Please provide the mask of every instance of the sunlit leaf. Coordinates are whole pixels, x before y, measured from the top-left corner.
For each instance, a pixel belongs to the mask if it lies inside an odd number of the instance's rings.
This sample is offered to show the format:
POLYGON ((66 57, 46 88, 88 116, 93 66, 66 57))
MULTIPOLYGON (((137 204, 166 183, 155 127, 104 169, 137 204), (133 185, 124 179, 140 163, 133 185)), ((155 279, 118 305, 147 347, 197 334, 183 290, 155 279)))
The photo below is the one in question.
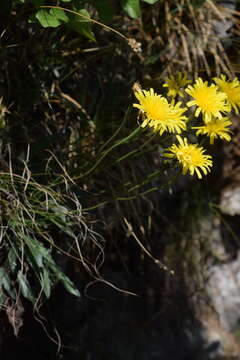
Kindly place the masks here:
POLYGON ((58 18, 57 18, 51 14, 51 13, 44 9, 42 9, 38 11, 35 16, 39 22, 44 28, 49 27, 57 27, 62 24, 61 23, 58 18))
POLYGON ((63 22, 68 22, 69 20, 69 18, 64 11, 65 10, 60 9, 56 9, 54 8, 50 10, 50 14, 57 19, 62 21, 63 22))

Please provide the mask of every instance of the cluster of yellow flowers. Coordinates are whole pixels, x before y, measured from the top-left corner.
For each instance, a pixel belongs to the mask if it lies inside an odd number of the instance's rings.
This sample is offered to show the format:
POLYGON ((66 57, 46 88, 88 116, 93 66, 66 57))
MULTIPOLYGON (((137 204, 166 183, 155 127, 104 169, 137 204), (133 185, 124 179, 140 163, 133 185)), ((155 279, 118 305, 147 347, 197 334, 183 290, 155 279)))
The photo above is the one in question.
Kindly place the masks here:
POLYGON ((178 144, 174 144, 170 146, 165 154, 166 158, 176 158, 181 165, 183 174, 188 172, 192 175, 196 174, 198 178, 202 179, 202 172, 205 176, 211 170, 212 164, 212 156, 205 154, 205 150, 197 144, 188 144, 187 134, 192 129, 196 130, 196 136, 205 135, 210 138, 210 144, 213 144, 215 139, 218 138, 228 141, 231 139, 231 132, 230 128, 232 121, 225 115, 233 109, 238 115, 240 104, 240 81, 236 78, 232 81, 227 79, 225 75, 213 78, 214 82, 209 85, 207 81, 203 81, 202 78, 198 78, 193 85, 190 85, 191 81, 187 79, 186 74, 178 73, 175 77, 171 75, 163 86, 168 88, 167 96, 171 97, 170 101, 165 97, 154 92, 152 88, 149 91, 140 89, 135 90, 135 95, 139 102, 132 105, 139 109, 143 120, 140 127, 150 127, 161 135, 165 132, 175 133, 178 144), (194 119, 198 120, 200 114, 202 119, 200 126, 192 126, 191 124, 194 119), (179 95, 183 101, 175 101, 179 95), (186 137, 179 136, 185 131, 186 137), (190 96, 190 101, 184 101, 184 97, 189 99, 190 96))

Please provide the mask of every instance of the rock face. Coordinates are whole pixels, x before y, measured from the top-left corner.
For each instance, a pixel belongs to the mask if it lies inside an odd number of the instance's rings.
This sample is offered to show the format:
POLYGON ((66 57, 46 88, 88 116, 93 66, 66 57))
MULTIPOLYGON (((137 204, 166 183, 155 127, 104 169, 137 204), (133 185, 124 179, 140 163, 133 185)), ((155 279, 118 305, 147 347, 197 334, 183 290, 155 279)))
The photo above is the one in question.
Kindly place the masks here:
MULTIPOLYGON (((202 281, 204 302, 200 304, 201 309, 196 317, 188 310, 183 298, 175 292, 168 298, 169 306, 163 308, 159 301, 165 295, 163 290, 159 298, 152 293, 153 303, 148 303, 143 296, 135 297, 121 295, 112 288, 101 285, 92 289, 93 293, 88 293, 92 299, 101 299, 94 307, 94 312, 90 310, 87 322, 84 327, 83 316, 81 312, 81 302, 73 312, 73 304, 66 304, 62 307, 70 311, 66 317, 70 322, 66 327, 74 330, 72 336, 73 347, 77 350, 75 358, 71 353, 66 357, 70 360, 79 359, 79 354, 83 354, 90 360, 106 359, 133 360, 131 359, 146 360, 226 360, 240 359, 240 344, 234 335, 238 329, 240 317, 240 254, 232 261, 228 255, 223 245, 220 221, 211 215, 207 215, 200 222, 199 231, 195 231, 193 237, 198 237, 194 243, 192 255, 196 257, 196 261, 201 261, 199 248, 195 247, 200 237, 209 244, 210 255, 204 266, 203 283, 202 281), (178 308, 178 301, 182 302, 178 308)), ((116 273, 110 267, 104 276, 120 288, 132 287, 131 282, 136 285, 137 279, 127 279, 124 274, 116 273)), ((139 290, 143 286, 142 280, 139 280, 139 290)))
POLYGON ((232 216, 239 215, 240 213, 240 185, 236 184, 235 186, 233 185, 224 189, 222 192, 221 200, 220 205, 221 211, 226 214, 232 216))
POLYGON ((222 264, 214 265, 209 271, 209 282, 207 288, 210 297, 213 303, 214 307, 217 312, 219 316, 219 320, 222 325, 226 331, 233 331, 239 326, 240 314, 240 253, 235 260, 222 264))
POLYGON ((209 298, 210 307, 204 311, 201 317, 201 322, 203 327, 202 334, 205 345, 210 351, 207 359, 231 358, 240 359, 240 343, 234 334, 238 333, 240 321, 240 251, 234 259, 230 259, 225 249, 220 227, 219 221, 210 217, 203 220, 200 226, 200 232, 208 233, 211 250, 213 256, 206 268, 206 291, 209 298))
MULTIPOLYGON (((221 12, 219 18, 218 22, 216 19, 214 22, 214 29, 217 35, 221 39, 225 39, 229 37, 229 31, 233 25, 233 20, 229 18, 230 19, 225 19, 224 16, 221 18, 221 12)), ((218 5, 224 7, 222 8, 227 8, 231 10, 235 10, 236 8, 236 1, 234 0, 227 0, 223 1, 218 1, 217 3, 218 5)))
POLYGON ((240 355, 240 345, 237 341, 235 337, 230 332, 226 331, 219 320, 218 315, 211 310, 202 317, 202 328, 201 333, 204 344, 204 350, 200 358, 202 360, 207 360, 234 359, 238 360, 240 355))

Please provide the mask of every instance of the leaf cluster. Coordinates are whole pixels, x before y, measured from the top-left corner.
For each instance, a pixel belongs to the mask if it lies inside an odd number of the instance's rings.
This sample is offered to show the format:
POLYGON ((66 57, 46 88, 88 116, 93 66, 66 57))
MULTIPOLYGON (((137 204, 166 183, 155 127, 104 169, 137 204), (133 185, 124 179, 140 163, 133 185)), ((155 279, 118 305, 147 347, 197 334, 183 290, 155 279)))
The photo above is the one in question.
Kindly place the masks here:
POLYGON ((69 278, 62 267, 64 263, 58 264, 52 255, 53 251, 61 258, 70 257, 88 268, 82 247, 84 240, 97 239, 85 224, 80 205, 76 197, 70 193, 62 195, 59 189, 55 190, 51 185, 46 186, 39 183, 33 178, 25 164, 23 172, 21 176, 11 172, 0 173, 0 182, 1 244, 0 279, 0 308, 7 309, 10 303, 18 302, 20 298, 25 298, 34 304, 36 310, 40 307, 44 299, 48 299, 57 283, 60 282, 68 292, 76 296, 80 296, 79 290, 69 278))

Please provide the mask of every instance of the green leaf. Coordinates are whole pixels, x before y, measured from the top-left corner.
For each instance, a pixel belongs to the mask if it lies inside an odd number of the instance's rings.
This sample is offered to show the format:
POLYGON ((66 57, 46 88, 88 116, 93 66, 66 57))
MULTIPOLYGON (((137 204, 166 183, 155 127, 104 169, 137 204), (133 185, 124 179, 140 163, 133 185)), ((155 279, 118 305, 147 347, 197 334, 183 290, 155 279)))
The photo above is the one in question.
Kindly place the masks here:
POLYGON ((62 283, 67 291, 73 295, 78 296, 76 297, 80 297, 81 296, 79 291, 75 286, 71 280, 62 272, 61 271, 61 275, 59 279, 62 283))
POLYGON ((14 297, 14 293, 12 292, 11 285, 11 281, 8 274, 7 273, 3 267, 1 267, 0 270, 0 289, 3 286, 6 291, 13 297, 14 297))
MULTIPOLYGON (((84 17, 83 17, 75 15, 72 17, 70 22, 68 22, 68 26, 73 30, 84 36, 88 38, 92 41, 96 42, 95 36, 91 30, 91 24, 89 20, 84 17)), ((84 9, 80 9, 82 10, 74 10, 80 14, 82 14, 87 17, 90 18, 90 16, 88 12, 84 9)))
POLYGON ((124 11, 126 11, 129 16, 133 18, 137 18, 141 16, 140 1, 141 0, 121 0, 122 9, 123 7, 124 11))
POLYGON ((47 262, 47 264, 51 269, 55 276, 63 285, 68 292, 76 296, 80 297, 81 295, 79 291, 75 286, 71 280, 66 276, 50 258, 50 255, 49 258, 47 262))
POLYGON ((32 293, 31 288, 27 279, 25 275, 20 271, 19 271, 17 275, 18 282, 20 287, 20 290, 23 296, 32 302, 34 298, 32 293))
POLYGON ((26 235, 23 235, 24 240, 28 248, 36 263, 39 268, 43 267, 43 258, 47 258, 49 255, 49 250, 47 249, 39 242, 35 239, 26 235))
POLYGON ((51 14, 47 10, 43 9, 42 9, 38 11, 35 16, 39 22, 44 28, 49 27, 57 27, 62 24, 61 23, 56 17, 51 14))
POLYGON ((45 267, 43 270, 43 274, 40 274, 41 280, 41 285, 44 292, 47 298, 49 298, 51 293, 51 286, 52 284, 50 278, 49 273, 45 267))
POLYGON ((62 21, 63 22, 68 22, 69 20, 69 18, 64 11, 65 10, 57 9, 51 9, 50 12, 51 15, 57 19, 62 21))
POLYGON ((17 261, 17 257, 15 249, 11 247, 11 248, 8 253, 8 263, 11 271, 14 272, 15 269, 17 264, 16 259, 17 261))
POLYGON ((160 0, 141 0, 147 3, 152 4, 156 3, 156 2, 160 0))

